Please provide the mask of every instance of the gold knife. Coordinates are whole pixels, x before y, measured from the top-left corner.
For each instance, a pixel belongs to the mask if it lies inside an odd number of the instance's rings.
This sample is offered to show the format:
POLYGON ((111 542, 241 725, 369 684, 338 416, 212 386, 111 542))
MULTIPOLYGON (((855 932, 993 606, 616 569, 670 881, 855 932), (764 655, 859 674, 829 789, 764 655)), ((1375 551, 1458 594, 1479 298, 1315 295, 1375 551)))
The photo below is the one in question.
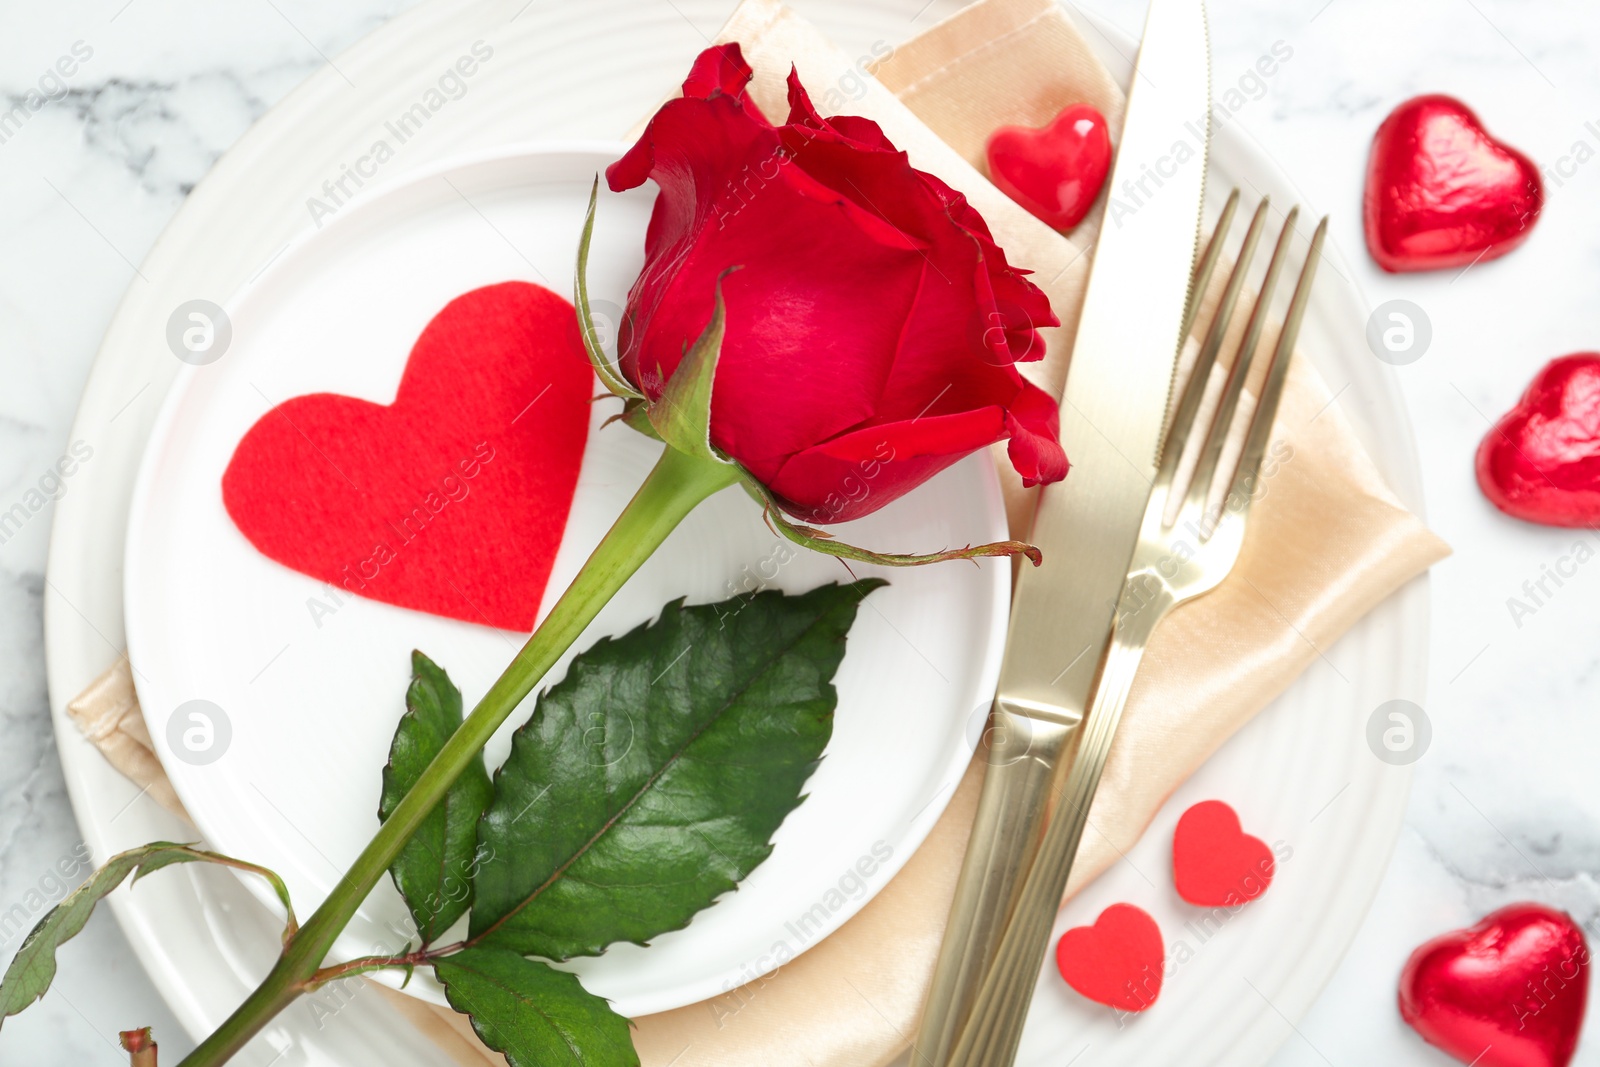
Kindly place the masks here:
POLYGON ((1044 566, 1023 569, 1015 592, 1003 665, 993 708, 989 767, 912 1059, 916 1067, 946 1067, 1056 803, 1109 642, 1117 603, 1150 494, 1169 401, 1200 231, 1209 135, 1209 56, 1202 0, 1152 0, 1128 98, 1126 116, 1061 404, 1061 437, 1073 467, 1065 480, 1042 491, 1030 540, 1044 551, 1044 566))

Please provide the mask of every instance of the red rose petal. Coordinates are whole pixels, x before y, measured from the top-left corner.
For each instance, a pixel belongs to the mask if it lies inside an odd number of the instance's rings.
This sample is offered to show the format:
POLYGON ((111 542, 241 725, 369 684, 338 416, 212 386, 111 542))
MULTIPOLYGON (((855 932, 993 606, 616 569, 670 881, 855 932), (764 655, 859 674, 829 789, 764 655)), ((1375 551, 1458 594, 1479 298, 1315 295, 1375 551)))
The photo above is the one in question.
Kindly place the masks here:
POLYGON ((683 92, 686 97, 706 98, 717 92, 741 98, 754 73, 743 57, 741 47, 736 42, 705 49, 697 58, 688 77, 683 84, 683 92))

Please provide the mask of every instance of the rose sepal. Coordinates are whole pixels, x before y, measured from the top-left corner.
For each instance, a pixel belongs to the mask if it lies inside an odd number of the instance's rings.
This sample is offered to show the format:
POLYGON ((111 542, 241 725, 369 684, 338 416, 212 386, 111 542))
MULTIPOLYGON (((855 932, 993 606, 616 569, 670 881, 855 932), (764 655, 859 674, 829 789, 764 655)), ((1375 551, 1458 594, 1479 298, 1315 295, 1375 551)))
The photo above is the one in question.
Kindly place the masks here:
POLYGON ((643 399, 643 394, 633 387, 613 365, 600 342, 595 328, 589 299, 586 272, 597 206, 599 177, 597 174, 592 186, 584 225, 582 229, 578 249, 575 282, 575 305, 583 344, 596 373, 609 392, 626 400, 643 399))
POLYGON ((625 398, 624 410, 611 416, 602 424, 602 428, 613 423, 621 423, 650 438, 660 442, 661 438, 649 421, 648 404, 643 398, 625 398))
POLYGON ((720 276, 714 290, 714 310, 709 324, 686 353, 663 387, 657 400, 643 406, 644 413, 656 435, 668 445, 697 460, 734 466, 711 442, 711 402, 726 324, 725 308, 720 276))
POLYGON ((1010 540, 922 554, 882 553, 858 547, 838 540, 827 531, 794 522, 786 516, 774 495, 755 477, 741 468, 741 483, 747 491, 763 508, 763 518, 770 529, 796 544, 814 551, 847 560, 889 566, 915 566, 946 561, 992 557, 1023 556, 1036 567, 1042 563, 1042 552, 1035 546, 1022 541, 1010 540))

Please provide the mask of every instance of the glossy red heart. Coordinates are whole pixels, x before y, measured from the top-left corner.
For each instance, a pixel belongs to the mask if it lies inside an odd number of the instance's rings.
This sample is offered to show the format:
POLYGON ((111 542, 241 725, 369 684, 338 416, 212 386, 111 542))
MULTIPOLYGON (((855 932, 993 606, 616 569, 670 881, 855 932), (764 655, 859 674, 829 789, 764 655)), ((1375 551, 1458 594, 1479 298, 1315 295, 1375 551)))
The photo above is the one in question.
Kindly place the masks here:
POLYGON ((991 180, 1006 194, 1037 217, 1058 230, 1069 230, 1084 218, 1102 188, 1111 164, 1112 146, 1104 117, 1091 105, 1079 104, 1064 108, 1051 123, 1041 128, 1005 126, 992 133, 987 144, 987 158, 991 180))
POLYGON ((1481 490, 1496 507, 1517 518, 1550 525, 1584 527, 1600 522, 1600 353, 1577 353, 1551 361, 1534 379, 1515 408, 1506 414, 1483 439, 1476 456, 1477 477, 1481 490))
POLYGON ((1270 886, 1275 870, 1274 854, 1262 840, 1243 832, 1238 815, 1229 805, 1216 799, 1192 805, 1180 818, 1173 837, 1173 860, 1174 882, 1180 896, 1189 903, 1204 906, 1236 906, 1259 897, 1270 886))
POLYGON ((1470 928, 1445 934, 1419 947, 1406 962, 1400 981, 1399 1006, 1402 1018, 1429 1042, 1464 1063, 1485 1067, 1564 1067, 1573 1057, 1586 1007, 1589 955, 1583 932, 1567 915, 1538 904, 1524 903, 1498 909, 1470 928))
POLYGON ((1455 98, 1427 94, 1402 103, 1380 124, 1369 155, 1364 208, 1365 233, 1370 254, 1388 272, 1406 272, 1461 266, 1504 255, 1527 239, 1543 205, 1543 185, 1538 169, 1525 155, 1491 137, 1471 110, 1455 98))
POLYGON ((1117 903, 1105 909, 1092 926, 1071 928, 1062 935, 1056 950, 1058 969, 1068 985, 1086 998, 1127 1012, 1148 1010, 1160 994, 1164 967, 1164 944, 1159 927, 1147 912, 1131 904, 1117 903))
POLYGON ((238 530, 265 556, 345 592, 464 621, 521 631, 531 631, 570 510, 586 443, 594 382, 569 302, 530 282, 509 282, 475 290, 453 300, 429 322, 413 346, 392 405, 331 394, 304 395, 279 403, 257 421, 239 443, 222 479, 223 501, 238 530))

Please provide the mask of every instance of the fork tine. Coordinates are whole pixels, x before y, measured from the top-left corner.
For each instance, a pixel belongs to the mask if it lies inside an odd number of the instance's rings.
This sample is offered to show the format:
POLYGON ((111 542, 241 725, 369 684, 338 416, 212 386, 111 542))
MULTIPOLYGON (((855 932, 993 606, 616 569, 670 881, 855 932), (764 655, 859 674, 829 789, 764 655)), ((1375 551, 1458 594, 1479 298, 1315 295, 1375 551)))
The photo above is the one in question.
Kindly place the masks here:
MULTIPOLYGON (((1203 342, 1163 441, 1156 485, 1170 489, 1187 442, 1213 366, 1228 328, 1243 281, 1260 238, 1269 202, 1264 196, 1251 220, 1238 257, 1203 342)), ((1223 235, 1220 230, 1211 244, 1219 249, 1223 235)))
POLYGON ((1187 340, 1192 329, 1205 291, 1208 287, 1234 217, 1240 198, 1240 191, 1236 186, 1230 193, 1192 278, 1179 338, 1180 346, 1187 340))
MULTIPOLYGON (((1225 386, 1186 494, 1185 508, 1203 512, 1211 493, 1221 455, 1231 430, 1239 400, 1248 377, 1281 272, 1287 257, 1287 249, 1294 232, 1299 209, 1296 205, 1286 216, 1272 255, 1263 284, 1257 294, 1246 329, 1229 371, 1225 386)), ((1208 525, 1202 520, 1201 528, 1208 525)))
POLYGON ((1268 370, 1236 472, 1230 487, 1229 496, 1239 494, 1247 506, 1252 497, 1284 388, 1291 356, 1305 315, 1328 226, 1328 219, 1325 215, 1317 226, 1268 370))

